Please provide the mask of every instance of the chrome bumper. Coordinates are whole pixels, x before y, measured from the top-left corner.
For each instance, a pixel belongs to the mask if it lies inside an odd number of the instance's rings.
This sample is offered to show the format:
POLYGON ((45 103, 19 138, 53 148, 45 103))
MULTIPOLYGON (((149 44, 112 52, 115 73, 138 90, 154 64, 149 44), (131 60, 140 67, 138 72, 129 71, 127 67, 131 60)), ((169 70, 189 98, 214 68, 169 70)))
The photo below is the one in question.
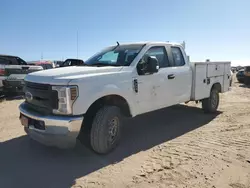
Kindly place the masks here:
POLYGON ((32 119, 40 121, 43 121, 45 125, 45 130, 37 129, 32 125, 28 125, 30 126, 24 128, 27 134, 33 139, 43 144, 50 146, 55 146, 61 148, 70 148, 74 147, 76 143, 76 139, 80 131, 83 120, 83 116, 60 116, 52 115, 44 116, 33 111, 28 110, 26 106, 27 106, 24 101, 19 107, 20 113, 25 116, 32 119))

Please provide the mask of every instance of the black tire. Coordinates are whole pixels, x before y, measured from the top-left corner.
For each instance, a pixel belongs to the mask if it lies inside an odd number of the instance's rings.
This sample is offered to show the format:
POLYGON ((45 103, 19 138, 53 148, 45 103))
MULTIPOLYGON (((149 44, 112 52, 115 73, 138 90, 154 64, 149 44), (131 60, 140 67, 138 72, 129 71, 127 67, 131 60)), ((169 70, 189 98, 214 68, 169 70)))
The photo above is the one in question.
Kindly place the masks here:
POLYGON ((212 90, 211 90, 209 98, 203 99, 202 102, 202 109, 203 109, 205 113, 215 113, 217 111, 219 104, 219 93, 217 89, 216 88, 212 88, 212 90))
POLYGON ((97 113, 93 121, 90 136, 90 140, 92 149, 96 152, 100 154, 106 154, 108 153, 116 147, 119 143, 121 136, 122 120, 122 116, 119 108, 115 106, 103 106, 97 113))
POLYGON ((244 83, 244 79, 238 79, 239 84, 240 83, 244 83))
POLYGON ((244 84, 248 86, 249 84, 250 86, 250 77, 245 77, 244 84))

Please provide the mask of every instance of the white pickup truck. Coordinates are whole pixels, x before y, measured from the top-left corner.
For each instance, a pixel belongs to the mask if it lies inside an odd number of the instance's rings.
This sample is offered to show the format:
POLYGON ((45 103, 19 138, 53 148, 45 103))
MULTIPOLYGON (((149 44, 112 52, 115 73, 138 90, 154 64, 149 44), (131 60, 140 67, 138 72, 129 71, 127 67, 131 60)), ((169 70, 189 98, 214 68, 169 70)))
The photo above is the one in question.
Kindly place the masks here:
POLYGON ((219 94, 228 91, 230 87, 230 62, 223 62, 213 63, 209 62, 199 63, 189 63, 183 47, 179 44, 162 42, 147 42, 143 43, 119 44, 107 48, 96 54, 85 62, 83 66, 77 66, 46 70, 28 74, 25 79, 25 94, 26 100, 19 106, 20 112, 20 120, 26 132, 34 139, 46 145, 61 147, 71 147, 75 145, 77 138, 83 139, 81 135, 86 135, 93 150, 98 153, 104 154, 109 152, 117 146, 121 137, 122 117, 133 117, 137 115, 189 101, 201 101, 203 110, 209 113, 216 112, 219 104, 219 94))
POLYGON ((7 55, 0 55, 0 95, 2 94, 6 95, 18 93, 22 93, 23 91, 24 77, 29 73, 37 71, 43 70, 43 67, 39 66, 33 66, 29 65, 22 59, 20 57, 7 55))

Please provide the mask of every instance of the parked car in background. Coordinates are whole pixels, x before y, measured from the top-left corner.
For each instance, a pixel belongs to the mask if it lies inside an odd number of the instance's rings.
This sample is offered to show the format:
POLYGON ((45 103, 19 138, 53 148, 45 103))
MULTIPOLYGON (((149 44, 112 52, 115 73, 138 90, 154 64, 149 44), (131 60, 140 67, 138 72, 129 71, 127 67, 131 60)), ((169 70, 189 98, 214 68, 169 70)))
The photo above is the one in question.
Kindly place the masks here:
POLYGON ((239 83, 244 83, 245 76, 244 73, 244 69, 239 70, 236 74, 236 77, 239 83))
POLYGON ((9 94, 19 92, 17 93, 22 92, 23 87, 24 83, 24 77, 29 73, 42 70, 44 69, 40 66, 37 66, 27 65, 26 61, 25 61, 19 57, 15 56, 5 55, 0 55, 0 93, 3 94, 9 94))
POLYGON ((244 73, 244 78, 245 76, 244 81, 244 82, 246 85, 250 85, 250 66, 245 66, 244 73))
POLYGON ((53 61, 55 65, 55 67, 60 67, 64 62, 65 61, 61 61, 55 60, 57 61, 53 61))
POLYGON ((84 64, 84 61, 80 59, 67 59, 59 66, 56 67, 60 67, 75 66, 80 66, 84 64))
POLYGON ((49 69, 55 68, 55 66, 54 62, 48 61, 39 61, 37 62, 28 64, 31 65, 35 65, 43 67, 44 70, 49 69))

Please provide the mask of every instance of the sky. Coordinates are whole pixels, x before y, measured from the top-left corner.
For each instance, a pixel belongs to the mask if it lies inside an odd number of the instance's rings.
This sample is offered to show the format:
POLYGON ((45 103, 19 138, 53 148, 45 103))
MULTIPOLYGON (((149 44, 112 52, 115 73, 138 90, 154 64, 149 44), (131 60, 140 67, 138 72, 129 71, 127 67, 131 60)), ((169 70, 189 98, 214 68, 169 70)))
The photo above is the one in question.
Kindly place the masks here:
POLYGON ((250 43, 250 0, 139 0, 59 0, 1 0, 0 5, 0 54, 6 54, 17 55, 27 61, 43 59, 52 60, 60 60, 68 58, 80 58, 85 60, 106 46, 115 45, 117 40, 121 43, 125 42, 152 41, 161 41, 186 42, 186 51, 190 57, 191 61, 204 61, 209 58, 212 61, 231 61, 233 65, 243 65, 250 64, 250 51, 248 47, 250 43), (77 51, 77 40, 78 42, 78 54, 77 51))

